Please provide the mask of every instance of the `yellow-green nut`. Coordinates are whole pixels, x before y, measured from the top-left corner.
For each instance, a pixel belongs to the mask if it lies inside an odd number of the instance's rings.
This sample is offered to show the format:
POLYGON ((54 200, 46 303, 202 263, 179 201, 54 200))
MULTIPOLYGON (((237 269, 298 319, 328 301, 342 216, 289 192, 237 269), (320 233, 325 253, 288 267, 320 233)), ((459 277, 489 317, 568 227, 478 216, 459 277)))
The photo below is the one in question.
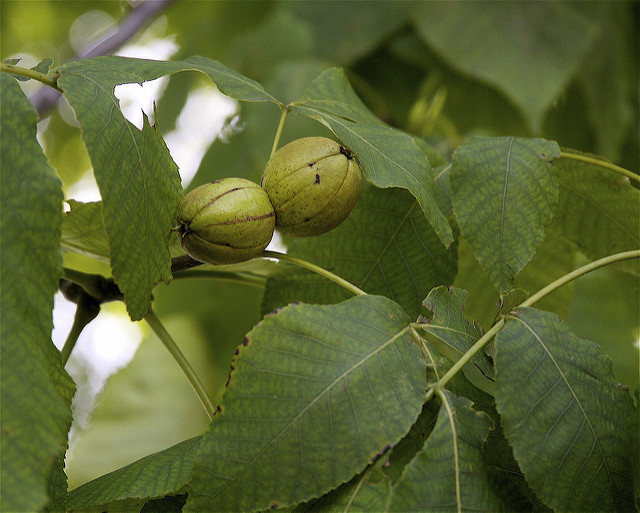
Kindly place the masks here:
POLYGON ((270 159, 263 170, 261 184, 268 195, 274 208, 276 216, 276 226, 281 233, 301 237, 319 235, 336 227, 347 218, 357 201, 361 185, 361 171, 351 152, 334 141, 323 137, 309 137, 296 140, 282 147, 270 159))
POLYGON ((199 261, 212 264, 229 264, 241 262, 259 256, 271 240, 275 226, 275 214, 268 196, 260 186, 248 180, 240 178, 225 178, 195 188, 185 196, 178 208, 177 219, 179 224, 176 228, 182 247, 187 254, 199 261))

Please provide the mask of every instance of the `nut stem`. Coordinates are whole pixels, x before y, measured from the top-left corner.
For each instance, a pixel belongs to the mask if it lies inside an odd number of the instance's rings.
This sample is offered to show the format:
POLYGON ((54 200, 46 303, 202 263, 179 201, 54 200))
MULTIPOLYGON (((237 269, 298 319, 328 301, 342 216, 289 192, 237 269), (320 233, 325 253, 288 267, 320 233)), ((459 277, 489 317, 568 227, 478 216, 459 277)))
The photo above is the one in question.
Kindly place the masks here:
POLYGON ((261 256, 265 258, 274 258, 280 260, 289 262, 300 267, 311 271, 330 280, 348 290, 356 295, 367 295, 366 292, 339 276, 321 267, 306 261, 284 253, 269 251, 264 251, 261 256))

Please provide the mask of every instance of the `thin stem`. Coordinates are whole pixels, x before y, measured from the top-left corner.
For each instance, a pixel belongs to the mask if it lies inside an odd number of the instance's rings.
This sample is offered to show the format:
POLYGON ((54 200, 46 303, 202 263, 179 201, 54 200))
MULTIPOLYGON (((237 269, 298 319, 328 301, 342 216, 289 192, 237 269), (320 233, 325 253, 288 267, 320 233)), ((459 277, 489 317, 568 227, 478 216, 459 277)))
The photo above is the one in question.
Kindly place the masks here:
POLYGON ((86 273, 65 267, 63 270, 63 279, 77 284, 82 287, 86 293, 103 303, 111 301, 123 301, 124 297, 117 285, 112 279, 99 275, 86 273))
POLYGON ((271 156, 276 152, 284 124, 284 123, 289 111, 289 107, 281 106, 282 112, 281 116, 276 132, 273 143, 271 152, 271 156))
POLYGON ((500 319, 496 324, 479 339, 474 344, 471 348, 460 357, 453 365, 434 385, 430 387, 425 396, 425 402, 431 399, 431 397, 447 384, 472 358, 475 354, 481 350, 502 327, 505 323, 504 319, 500 319))
POLYGON ((560 287, 581 276, 599 268, 618 262, 636 258, 640 258, 640 250, 632 250, 630 251, 614 254, 589 263, 565 275, 546 286, 531 296, 519 305, 519 307, 525 307, 530 306, 560 287))
POLYGON ((232 273, 209 270, 189 270, 191 271, 178 273, 174 276, 174 280, 190 278, 211 278, 216 280, 236 283, 259 288, 264 288, 265 286, 266 279, 262 277, 249 275, 249 274, 232 273))
POLYGON ((562 152, 561 157, 584 162, 612 170, 627 177, 631 180, 635 180, 636 182, 640 182, 640 176, 626 169, 604 160, 586 155, 577 154, 569 152, 562 152))
POLYGON ((100 311, 100 302, 86 294, 82 294, 78 299, 76 311, 73 324, 61 351, 61 358, 64 367, 67 363, 80 335, 83 330, 92 320, 96 318, 100 311))
POLYGON ((451 406, 441 389, 437 389, 438 396, 441 401, 442 406, 446 411, 448 420, 450 425, 451 433, 453 434, 452 439, 453 459, 454 465, 455 487, 457 511, 461 512, 461 503, 462 505, 460 476, 461 472, 459 465, 459 452, 458 445, 459 435, 458 437, 454 419, 456 416, 454 411, 452 411, 451 406))
POLYGON ((274 258, 279 260, 288 262, 311 271, 332 281, 356 295, 366 295, 367 293, 351 283, 337 275, 316 265, 301 259, 283 253, 271 251, 264 251, 261 256, 265 258, 274 258))
POLYGON ((36 80, 55 89, 59 92, 63 92, 57 85, 57 78, 53 76, 30 69, 17 66, 4 62, 0 64, 0 71, 1 71, 17 75, 36 80))
POLYGON ((204 387, 193 369, 170 335, 166 330, 154 312, 151 309, 144 318, 154 332, 158 337, 177 363, 187 378, 203 406, 210 420, 213 419, 215 409, 204 387))

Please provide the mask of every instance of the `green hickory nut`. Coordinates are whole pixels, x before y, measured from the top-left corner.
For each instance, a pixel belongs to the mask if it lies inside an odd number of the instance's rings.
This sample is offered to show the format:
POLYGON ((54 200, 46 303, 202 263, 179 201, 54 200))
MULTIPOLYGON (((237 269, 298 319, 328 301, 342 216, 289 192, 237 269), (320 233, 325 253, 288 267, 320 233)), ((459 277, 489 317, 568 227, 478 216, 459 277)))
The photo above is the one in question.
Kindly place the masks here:
POLYGON ((179 206, 177 214, 178 225, 174 229, 178 234, 182 248, 191 257, 202 262, 212 264, 230 264, 242 262, 259 256, 270 242, 275 226, 275 213, 266 192, 257 184, 241 178, 225 178, 195 188, 186 195, 179 206))
POLYGON ((272 155, 263 170, 261 184, 268 195, 275 210, 277 229, 284 234, 301 237, 320 235, 336 227, 347 218, 357 201, 361 186, 361 171, 351 152, 333 140, 322 137, 308 137, 296 140, 284 146, 272 155))

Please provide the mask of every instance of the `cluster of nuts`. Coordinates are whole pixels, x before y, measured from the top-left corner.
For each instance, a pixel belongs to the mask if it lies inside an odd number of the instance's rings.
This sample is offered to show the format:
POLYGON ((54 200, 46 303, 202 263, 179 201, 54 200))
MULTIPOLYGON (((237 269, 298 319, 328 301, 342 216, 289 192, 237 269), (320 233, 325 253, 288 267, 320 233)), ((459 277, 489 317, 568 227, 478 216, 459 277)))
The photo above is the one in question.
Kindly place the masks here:
POLYGON ((185 196, 178 209, 176 227, 182 248, 194 259, 211 264, 228 264, 241 262, 259 256, 270 242, 275 228, 284 234, 302 237, 319 235, 333 229, 346 219, 356 203, 361 185, 361 171, 351 152, 334 141, 321 137, 308 137, 291 142, 276 152, 267 163, 262 173, 261 186, 241 178, 227 178, 197 187, 185 196))

